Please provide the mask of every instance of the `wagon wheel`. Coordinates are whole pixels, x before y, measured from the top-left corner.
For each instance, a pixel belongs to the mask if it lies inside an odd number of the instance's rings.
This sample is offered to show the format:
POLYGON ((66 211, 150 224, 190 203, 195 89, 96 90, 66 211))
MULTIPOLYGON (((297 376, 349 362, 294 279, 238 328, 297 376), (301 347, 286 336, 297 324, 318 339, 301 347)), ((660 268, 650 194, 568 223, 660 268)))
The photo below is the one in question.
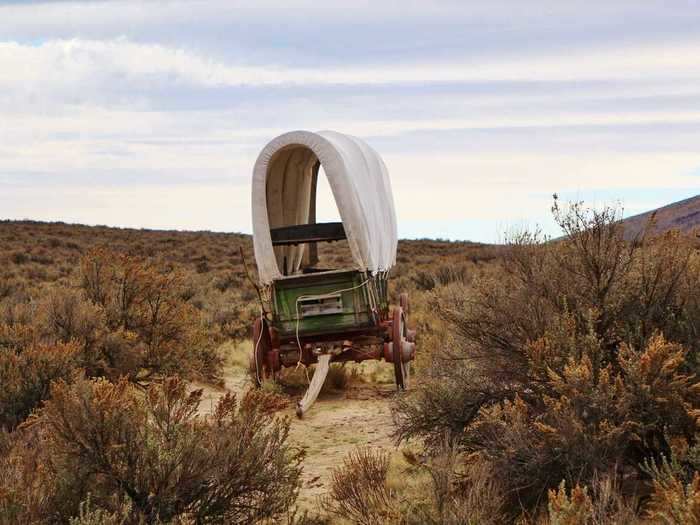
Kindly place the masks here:
POLYGON ((392 349, 396 384, 398 389, 407 390, 409 385, 410 369, 410 361, 404 361, 402 354, 403 344, 406 339, 406 331, 405 314, 400 306, 394 308, 393 312, 392 331, 392 349))
POLYGON ((267 321, 261 318, 257 318, 254 323, 252 332, 253 344, 250 367, 256 386, 261 386, 264 381, 273 377, 274 373, 270 367, 268 361, 268 355, 272 348, 272 344, 267 321))

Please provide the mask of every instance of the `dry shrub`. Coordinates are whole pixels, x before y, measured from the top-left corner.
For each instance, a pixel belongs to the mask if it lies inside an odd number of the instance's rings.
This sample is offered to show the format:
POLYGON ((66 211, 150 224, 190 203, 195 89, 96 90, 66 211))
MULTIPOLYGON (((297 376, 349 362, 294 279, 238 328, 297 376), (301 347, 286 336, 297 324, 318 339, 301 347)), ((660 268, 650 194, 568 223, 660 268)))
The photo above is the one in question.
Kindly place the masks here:
POLYGON ((244 280, 243 276, 235 272, 230 271, 225 273, 220 277, 216 278, 213 282, 214 287, 221 292, 224 292, 230 288, 235 289, 241 288, 244 284, 244 280))
POLYGON ((54 516, 49 515, 54 487, 52 475, 43 464, 39 432, 32 428, 17 430, 10 434, 0 431, 0 500, 0 524, 7 525, 18 523, 36 523, 49 522, 54 516))
POLYGON ((692 481, 686 484, 674 477, 669 475, 659 476, 655 481, 655 491, 650 506, 650 517, 656 522, 678 525, 695 524, 700 523, 700 474, 695 472, 692 481))
POLYGON ((412 278, 416 286, 419 290, 431 290, 440 286, 445 286, 454 283, 468 283, 470 274, 469 269, 465 264, 453 265, 455 264, 442 264, 433 270, 420 270, 415 273, 412 278))
POLYGON ((591 521, 591 517, 593 513, 593 504, 589 495, 586 487, 581 488, 578 484, 568 494, 566 490, 566 483, 562 481, 558 489, 549 491, 549 515, 552 525, 585 525, 591 521))
POLYGON ((26 263, 30 261, 28 254, 21 252, 17 251, 19 252, 14 252, 10 257, 10 259, 14 264, 21 265, 26 263))
POLYGON ((378 525, 388 523, 398 523, 400 519, 397 496, 388 488, 386 481, 390 462, 388 453, 367 448, 359 448, 350 453, 345 459, 343 465, 333 470, 329 494, 324 498, 324 505, 328 512, 358 525, 378 525))
POLYGON ((432 451, 440 449, 444 442, 445 434, 455 439, 461 437, 465 428, 472 422, 482 406, 492 398, 488 390, 489 384, 474 368, 465 363, 451 364, 444 365, 452 368, 433 368, 426 370, 426 376, 423 381, 409 396, 397 399, 395 403, 394 419, 396 424, 396 437, 400 440, 406 440, 416 436, 420 437, 427 448, 432 451))
POLYGON ((453 489, 451 496, 453 504, 445 506, 444 511, 452 524, 474 523, 486 525, 497 525, 506 521, 504 511, 505 500, 503 492, 503 485, 500 479, 501 474, 495 470, 489 462, 478 456, 475 456, 467 459, 464 470, 453 489))
POLYGON ((651 476, 653 483, 653 490, 647 508, 647 515, 655 523, 671 524, 675 525, 700 523, 700 445, 696 442, 692 446, 684 439, 671 439, 671 450, 668 455, 661 455, 658 460, 646 459, 643 469, 651 476))
MULTIPOLYGON (((35 432, 34 436, 19 435, 3 460, 6 465, 33 466, 30 482, 18 491, 18 483, 27 477, 27 469, 7 469, 11 475, 0 481, 0 521, 28 521, 37 514, 47 521, 81 516, 81 502, 90 498, 89 519, 105 518, 128 510, 127 523, 151 523, 185 519, 195 523, 254 523, 283 516, 295 500, 299 486, 301 456, 287 445, 289 422, 271 418, 249 404, 238 407, 235 397, 228 395, 221 400, 210 418, 196 417, 202 391, 187 392, 184 382, 175 377, 150 387, 144 396, 124 379, 114 384, 104 380, 80 380, 71 385, 60 381, 54 386, 51 398, 26 432, 35 432)), ((80 519, 88 523, 84 508, 80 519)))
POLYGON ((30 345, 36 340, 35 330, 33 324, 35 313, 35 309, 33 305, 28 302, 10 299, 0 304, 0 351, 5 349, 17 351, 30 345))
POLYGON ((238 342, 250 336, 251 321, 259 314, 259 306, 256 295, 254 298, 245 298, 237 291, 229 290, 223 293, 209 289, 208 293, 200 292, 193 301, 201 303, 202 313, 205 323, 211 334, 220 339, 232 339, 238 342))
POLYGON ((19 353, 9 350, 0 350, 0 429, 13 429, 20 423, 43 401, 48 398, 52 381, 59 379, 70 380, 76 369, 78 361, 78 350, 76 346, 70 343, 62 344, 33 346, 19 353))
POLYGON ((636 510, 638 503, 636 497, 624 497, 621 492, 616 480, 607 477, 594 480, 592 484, 593 490, 589 492, 589 487, 576 484, 569 492, 566 488, 566 482, 562 481, 557 489, 550 489, 548 495, 548 511, 545 523, 553 525, 602 525, 635 524, 644 522, 637 514, 636 510))
MULTIPOLYGON (((91 305, 101 309, 107 334, 100 347, 101 354, 94 364, 107 376, 126 375, 134 382, 144 384, 158 376, 176 374, 220 380, 222 360, 205 334, 197 310, 182 299, 182 291, 185 284, 181 275, 175 272, 163 272, 148 261, 99 249, 90 251, 81 261, 82 288, 91 305)), ((73 299, 64 295, 62 309, 73 310, 65 301, 73 299)))
MULTIPOLYGON (((4 297, 15 301, 39 303, 44 301, 47 293, 54 289, 70 287, 83 279, 80 257, 100 247, 109 247, 111 252, 137 258, 148 257, 158 270, 177 272, 186 281, 180 292, 180 299, 199 310, 207 337, 220 344, 229 338, 240 340, 248 337, 251 323, 259 309, 256 293, 250 281, 246 278, 240 256, 239 247, 250 264, 253 259, 251 236, 208 232, 177 232, 82 226, 30 221, 0 221, 0 242, 5 250, 0 256, 0 304, 4 297), (197 274, 196 263, 206 260, 210 271, 197 274), (16 264, 11 257, 16 252, 20 254, 21 265, 16 264)), ((492 259, 500 253, 499 247, 462 242, 424 240, 400 241, 398 249, 399 264, 394 270, 394 288, 389 290, 393 302, 398 301, 397 291, 411 291, 415 314, 424 308, 422 302, 416 295, 413 277, 417 272, 425 271, 432 273, 434 269, 465 266, 471 276, 487 266, 481 263, 492 259)), ((319 257, 331 267, 352 261, 347 242, 319 246, 319 257)))
POLYGON ((331 515, 356 524, 376 524, 393 523, 407 525, 453 525, 477 523, 481 525, 495 525, 505 522, 502 511, 503 501, 497 474, 488 463, 475 456, 465 463, 451 445, 445 443, 438 453, 429 458, 421 458, 404 450, 404 458, 409 465, 398 467, 391 463, 389 453, 367 448, 355 450, 346 457, 343 465, 334 471, 330 490, 323 500, 324 506, 331 515))
POLYGON ((91 499, 88 497, 86 501, 82 502, 80 506, 78 515, 70 519, 69 525, 128 525, 131 508, 130 504, 125 504, 122 509, 114 512, 110 512, 99 508, 93 508, 91 504, 91 499))
POLYGON ((64 288, 58 288, 49 292, 40 302, 35 326, 41 338, 53 342, 74 343, 81 349, 81 365, 90 376, 105 375, 109 365, 105 362, 102 346, 108 331, 103 309, 99 306, 86 300, 80 290, 64 288))
POLYGON ((101 249, 89 252, 82 260, 82 288, 52 287, 40 298, 31 302, 12 297, 0 302, 0 382, 3 386, 0 396, 0 427, 13 428, 47 397, 51 381, 59 378, 68 379, 84 370, 90 377, 105 377, 115 380, 122 376, 142 386, 161 377, 174 374, 218 381, 222 373, 222 358, 203 328, 198 312, 180 297, 182 283, 179 274, 162 271, 151 263, 131 257, 119 255, 101 249))
POLYGON ((636 468, 643 458, 655 454, 665 446, 664 431, 679 435, 693 435, 695 424, 695 412, 692 408, 698 385, 679 370, 683 355, 678 348, 659 337, 652 340, 644 352, 636 353, 623 346, 618 364, 622 370, 616 374, 610 365, 596 373, 589 354, 568 363, 560 374, 550 370, 549 391, 539 407, 534 407, 520 397, 482 408, 478 418, 470 425, 467 434, 472 450, 485 450, 495 467, 507 481, 513 504, 520 503, 532 509, 543 500, 546 490, 563 478, 572 482, 592 480, 598 473, 618 470, 624 464, 636 468))
POLYGON ((646 457, 658 457, 669 450, 669 438, 681 437, 694 443, 700 390, 696 377, 700 312, 695 288, 700 280, 700 258, 689 241, 675 234, 625 241, 617 210, 590 211, 575 203, 565 213, 555 201, 554 214, 567 236, 553 243, 534 234, 521 234, 513 240, 501 273, 478 279, 468 288, 458 282, 433 291, 432 305, 450 334, 416 393, 397 401, 398 438, 418 437, 435 450, 446 431, 464 454, 479 453, 501 475, 507 508, 513 518, 523 509, 536 513, 545 506, 548 492, 565 480, 569 486, 590 485, 598 475, 629 476, 630 470, 639 484, 647 477, 639 466, 646 457))
POLYGON ((289 397, 275 392, 271 392, 258 388, 252 388, 247 390, 241 400, 241 409, 246 410, 257 410, 266 414, 272 414, 288 407, 290 402, 289 397))
POLYGON ((12 297, 21 297, 26 295, 27 284, 24 280, 16 278, 11 274, 5 274, 0 277, 0 300, 12 297))
POLYGON ((349 385, 353 376, 349 373, 345 363, 339 364, 331 364, 329 368, 327 377, 323 387, 330 388, 336 391, 345 390, 349 385))
POLYGON ((465 459, 460 457, 456 448, 449 443, 444 443, 441 449, 424 463, 424 468, 430 473, 432 498, 420 508, 405 513, 407 522, 416 524, 455 525, 467 524, 496 525, 506 521, 503 509, 505 500, 503 496, 500 475, 489 462, 477 455, 465 459))
POLYGON ((418 290, 430 290, 434 289, 437 285, 436 279, 433 273, 429 271, 419 270, 412 276, 412 280, 418 290))

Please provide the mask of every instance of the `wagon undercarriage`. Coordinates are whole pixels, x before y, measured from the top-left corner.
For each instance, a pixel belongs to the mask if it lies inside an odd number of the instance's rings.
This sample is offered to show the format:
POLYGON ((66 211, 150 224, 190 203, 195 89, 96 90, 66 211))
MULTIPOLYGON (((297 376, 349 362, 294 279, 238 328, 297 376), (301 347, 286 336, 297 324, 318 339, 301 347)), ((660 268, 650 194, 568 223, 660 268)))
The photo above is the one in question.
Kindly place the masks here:
MULTIPOLYGON (((310 366, 317 363, 320 355, 329 354, 331 363, 354 362, 358 363, 367 360, 382 360, 393 363, 408 363, 415 357, 415 332, 406 328, 406 315, 400 307, 393 309, 394 319, 380 323, 380 325, 367 330, 311 336, 280 338, 278 333, 267 319, 257 318, 254 324, 253 337, 259 382, 272 378, 285 367, 290 367, 299 365, 310 366)), ((401 388, 407 388, 407 373, 402 369, 396 372, 396 383, 401 388)))
POLYGON ((289 340, 280 339, 276 331, 267 319, 261 318, 256 320, 253 328, 254 358, 251 368, 256 374, 256 380, 260 385, 267 380, 274 380, 284 367, 308 366, 321 364, 326 366, 318 367, 314 376, 318 386, 310 385, 309 392, 315 392, 312 399, 307 396, 298 404, 297 413, 300 417, 315 399, 328 371, 328 365, 332 363, 361 362, 367 360, 382 360, 393 364, 397 388, 404 390, 408 388, 410 377, 410 362, 415 358, 415 332, 406 329, 406 316, 399 305, 393 311, 393 319, 366 333, 351 332, 322 337, 302 337, 289 340))

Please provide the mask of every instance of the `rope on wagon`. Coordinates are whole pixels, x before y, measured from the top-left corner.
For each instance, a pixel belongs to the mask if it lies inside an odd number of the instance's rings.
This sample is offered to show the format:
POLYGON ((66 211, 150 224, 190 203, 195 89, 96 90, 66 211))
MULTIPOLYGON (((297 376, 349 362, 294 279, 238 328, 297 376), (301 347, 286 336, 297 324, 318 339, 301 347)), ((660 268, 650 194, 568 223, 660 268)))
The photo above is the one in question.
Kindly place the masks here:
POLYGON ((255 343, 253 354, 254 354, 256 377, 258 385, 262 384, 260 373, 260 367, 258 361, 258 348, 262 338, 265 325, 265 319, 264 317, 265 313, 263 308, 261 306, 261 311, 260 315, 261 325, 260 335, 255 343))

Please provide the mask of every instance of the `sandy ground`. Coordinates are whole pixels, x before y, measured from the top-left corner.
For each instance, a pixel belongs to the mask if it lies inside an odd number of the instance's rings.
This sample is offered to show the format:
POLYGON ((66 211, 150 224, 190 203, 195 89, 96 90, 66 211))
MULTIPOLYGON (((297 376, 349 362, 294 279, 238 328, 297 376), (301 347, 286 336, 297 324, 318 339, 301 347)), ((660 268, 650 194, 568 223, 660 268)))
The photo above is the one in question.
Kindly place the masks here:
MULTIPOLYGON (((299 508, 311 510, 317 508, 318 498, 327 491, 332 469, 342 463, 344 457, 356 447, 368 446, 395 450, 391 435, 393 427, 390 409, 390 401, 395 392, 395 387, 389 384, 355 383, 342 392, 322 394, 302 420, 295 417, 294 408, 297 398, 292 397, 289 408, 278 413, 291 419, 290 437, 292 444, 302 447, 306 453, 303 474, 303 484, 298 502, 299 508)), ((225 375, 225 388, 217 388, 206 385, 195 385, 205 391, 200 409, 201 413, 209 413, 226 391, 240 392, 247 387, 247 379, 244 371, 236 367, 227 367, 225 375)))
POLYGON ((305 449, 307 454, 304 464, 303 485, 299 500, 299 506, 303 508, 312 508, 316 505, 318 497, 327 491, 332 469, 341 464, 346 455, 356 447, 369 446, 379 448, 394 448, 391 437, 393 428, 388 398, 394 393, 394 388, 363 386, 350 388, 341 394, 320 398, 301 420, 295 418, 292 423, 291 434, 292 441, 305 449))

